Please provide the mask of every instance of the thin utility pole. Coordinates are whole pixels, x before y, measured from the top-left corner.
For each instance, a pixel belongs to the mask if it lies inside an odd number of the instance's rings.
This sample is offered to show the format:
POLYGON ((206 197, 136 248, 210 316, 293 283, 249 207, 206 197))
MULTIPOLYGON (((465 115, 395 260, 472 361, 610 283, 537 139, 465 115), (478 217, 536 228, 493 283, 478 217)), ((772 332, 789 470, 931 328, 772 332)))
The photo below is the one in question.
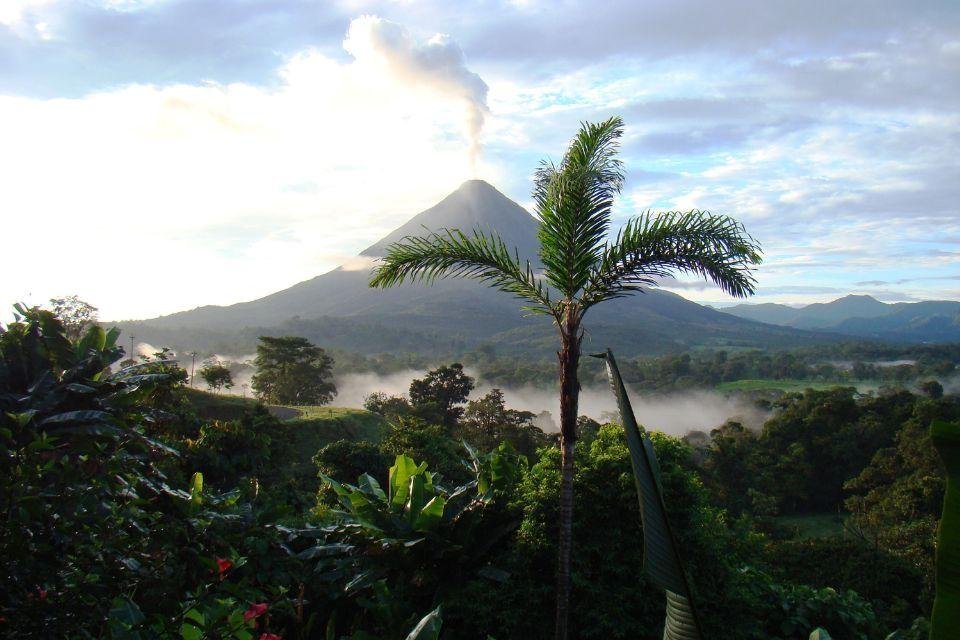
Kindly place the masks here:
POLYGON ((129 359, 135 362, 134 346, 134 342, 136 338, 136 336, 132 335, 130 337, 130 351, 128 356, 128 360, 129 359))
POLYGON ((190 386, 193 387, 194 383, 194 378, 195 362, 198 352, 193 351, 188 354, 192 357, 191 371, 190 378, 190 386))

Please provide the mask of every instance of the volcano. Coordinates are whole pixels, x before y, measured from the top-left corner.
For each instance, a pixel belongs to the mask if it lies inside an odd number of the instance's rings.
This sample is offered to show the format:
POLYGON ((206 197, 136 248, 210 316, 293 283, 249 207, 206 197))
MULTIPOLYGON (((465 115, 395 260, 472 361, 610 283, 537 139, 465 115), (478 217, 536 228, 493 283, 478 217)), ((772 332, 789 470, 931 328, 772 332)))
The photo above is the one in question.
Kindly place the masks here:
MULTIPOLYGON (((476 282, 457 279, 441 280, 429 286, 412 284, 385 290, 369 289, 370 269, 350 270, 339 268, 265 297, 228 306, 208 306, 121 326, 148 342, 204 349, 230 341, 230 335, 244 335, 255 341, 255 335, 302 335, 322 346, 368 353, 435 353, 452 354, 488 343, 504 354, 550 357, 555 347, 555 335, 548 318, 523 316, 517 299, 476 282)), ((624 356, 675 351, 698 346, 795 346, 824 340, 824 336, 788 327, 778 327, 728 315, 665 291, 652 289, 596 307, 586 317, 585 350, 612 347, 624 356)), ((494 231, 524 259, 537 260, 537 222, 525 209, 482 180, 472 180, 360 253, 372 260, 383 255, 390 244, 406 237, 447 229, 494 231)))

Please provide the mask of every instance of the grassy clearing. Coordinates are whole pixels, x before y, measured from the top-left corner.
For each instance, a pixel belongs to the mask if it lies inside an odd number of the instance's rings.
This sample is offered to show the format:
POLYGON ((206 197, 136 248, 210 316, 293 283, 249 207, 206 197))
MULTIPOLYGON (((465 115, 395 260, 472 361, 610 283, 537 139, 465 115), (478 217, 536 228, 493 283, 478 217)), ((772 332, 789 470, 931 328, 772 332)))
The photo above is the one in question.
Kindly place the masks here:
POLYGON ((825 390, 841 386, 855 386, 848 383, 838 381, 832 382, 819 382, 803 380, 785 379, 779 380, 757 379, 748 379, 722 383, 715 388, 719 391, 753 391, 778 390, 786 392, 803 391, 807 389, 825 390))
POLYGON ((382 437, 386 423, 382 416, 365 410, 333 407, 290 407, 300 412, 300 415, 284 420, 283 424, 291 434, 314 433, 314 439, 325 440, 324 444, 342 439, 378 442, 382 437))
POLYGON ((230 420, 239 418, 245 412, 253 409, 257 403, 255 399, 225 394, 217 394, 188 387, 184 387, 184 392, 187 400, 201 418, 211 420, 230 420))
MULTIPOLYGON (((362 409, 322 406, 268 406, 268 411, 282 421, 283 437, 291 439, 301 447, 308 448, 316 446, 314 450, 339 439, 362 440, 377 442, 381 439, 385 423, 381 416, 362 409)), ((231 420, 240 418, 244 413, 253 410, 258 402, 254 399, 213 393, 187 388, 186 397, 201 418, 209 420, 231 420)))
MULTIPOLYGON (((290 483, 291 487, 313 486, 313 493, 318 488, 317 471, 313 458, 319 450, 328 444, 343 439, 354 441, 363 440, 376 443, 381 440, 386 429, 386 421, 379 415, 363 410, 332 407, 295 407, 300 413, 300 417, 284 420, 278 426, 277 433, 272 433, 271 438, 280 445, 275 458, 284 470, 274 478, 290 483)), ((313 496, 301 496, 297 499, 312 501, 313 496)))
MULTIPOLYGON (((268 410, 284 423, 285 429, 298 437, 305 433, 313 433, 316 440, 325 440, 324 444, 340 439, 379 441, 384 423, 382 416, 360 409, 323 406, 280 406, 268 405, 268 410)), ((254 409, 258 403, 255 399, 223 394, 217 394, 190 388, 185 388, 186 398, 201 418, 209 420, 233 420, 254 409)))
MULTIPOLYGON (((367 441, 376 443, 381 440, 386 429, 386 422, 381 416, 364 410, 322 406, 267 406, 270 413, 280 420, 269 432, 273 445, 271 464, 260 478, 264 482, 288 487, 287 500, 301 510, 312 506, 318 485, 317 472, 313 459, 317 452, 326 445, 341 439, 367 441)), ((203 419, 224 421, 237 419, 257 406, 257 400, 187 389, 186 397, 203 419)))

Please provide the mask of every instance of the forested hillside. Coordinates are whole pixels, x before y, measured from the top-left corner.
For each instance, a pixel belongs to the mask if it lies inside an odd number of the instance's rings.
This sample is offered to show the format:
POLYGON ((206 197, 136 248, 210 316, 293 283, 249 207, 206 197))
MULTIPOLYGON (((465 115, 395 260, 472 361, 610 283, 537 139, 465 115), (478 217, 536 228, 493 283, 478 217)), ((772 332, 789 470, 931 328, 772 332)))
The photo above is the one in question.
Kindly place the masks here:
MULTIPOLYGON (((172 360, 150 359, 118 369, 121 335, 94 327, 73 343, 49 312, 22 309, 22 319, 0 331, 3 478, 0 556, 7 583, 0 601, 0 628, 22 637, 203 638, 403 638, 420 622, 449 638, 549 638, 560 460, 552 438, 532 425, 532 414, 510 409, 496 392, 466 403, 474 381, 457 366, 437 368, 412 384, 406 396, 372 395, 366 412, 296 406, 282 411, 184 388, 185 373, 172 360), (397 499, 408 480, 423 497, 397 499)), ((820 626, 836 638, 924 637, 933 594, 933 538, 944 489, 944 474, 926 431, 935 418, 960 422, 960 399, 931 386, 925 395, 898 389, 863 396, 848 388, 785 394, 775 401, 773 417, 756 433, 732 422, 681 439, 653 433, 666 504, 686 560, 707 637, 801 639, 820 626)), ((640 522, 629 454, 621 427, 582 418, 579 423, 573 615, 582 638, 655 638, 663 632, 663 593, 643 573, 640 522)))
POLYGON ((960 302, 944 300, 940 301, 906 302, 886 304, 866 295, 849 295, 827 303, 817 303, 799 307, 768 303, 762 304, 740 304, 722 310, 727 313, 743 318, 771 324, 893 342, 960 342, 960 302))

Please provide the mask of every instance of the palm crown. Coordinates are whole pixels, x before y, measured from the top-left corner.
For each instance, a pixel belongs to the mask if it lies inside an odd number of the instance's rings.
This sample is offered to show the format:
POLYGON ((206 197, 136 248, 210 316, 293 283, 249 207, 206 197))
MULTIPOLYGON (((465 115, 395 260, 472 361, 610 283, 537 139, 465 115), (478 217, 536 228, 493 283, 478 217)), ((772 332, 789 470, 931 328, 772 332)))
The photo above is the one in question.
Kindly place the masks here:
POLYGON ((440 278, 463 277, 475 278, 526 300, 528 310, 552 316, 558 323, 571 312, 578 321, 587 309, 602 301, 623 296, 646 286, 656 286, 658 279, 676 272, 704 276, 735 297, 752 295, 755 283, 750 266, 760 262, 760 248, 735 219, 694 210, 689 212, 646 213, 629 221, 611 242, 609 235, 612 205, 624 182, 622 163, 616 158, 624 126, 620 117, 613 117, 599 124, 584 123, 559 165, 544 161, 536 172, 533 193, 539 226, 541 272, 529 261, 523 260, 496 235, 476 229, 469 233, 449 228, 420 237, 408 237, 389 247, 370 284, 375 287, 389 287, 410 280, 428 283, 440 278))

